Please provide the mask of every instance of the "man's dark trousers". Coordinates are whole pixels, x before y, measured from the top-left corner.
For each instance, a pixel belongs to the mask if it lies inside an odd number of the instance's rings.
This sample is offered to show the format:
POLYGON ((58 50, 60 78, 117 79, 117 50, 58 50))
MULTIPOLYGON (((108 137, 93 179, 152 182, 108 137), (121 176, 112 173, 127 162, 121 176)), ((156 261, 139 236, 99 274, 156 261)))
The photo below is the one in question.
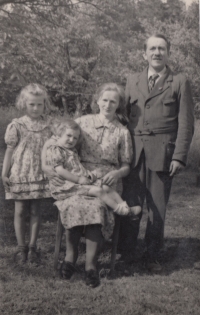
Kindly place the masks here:
MULTIPOLYGON (((124 182, 124 188, 123 197, 127 202, 131 206, 138 204, 143 205, 145 198, 148 211, 148 218, 145 238, 147 249, 148 257, 153 260, 158 258, 159 252, 163 244, 164 232, 164 226, 166 210, 166 206, 169 199, 172 181, 172 177, 169 176, 169 172, 158 172, 150 170, 146 164, 144 151, 142 151, 138 164, 131 172, 124 182)), ((140 220, 131 222, 128 218, 122 218, 121 225, 123 235, 120 236, 121 243, 120 248, 128 252, 133 252, 136 246, 139 229, 140 220)), ((142 215, 140 217, 141 220, 142 215)))

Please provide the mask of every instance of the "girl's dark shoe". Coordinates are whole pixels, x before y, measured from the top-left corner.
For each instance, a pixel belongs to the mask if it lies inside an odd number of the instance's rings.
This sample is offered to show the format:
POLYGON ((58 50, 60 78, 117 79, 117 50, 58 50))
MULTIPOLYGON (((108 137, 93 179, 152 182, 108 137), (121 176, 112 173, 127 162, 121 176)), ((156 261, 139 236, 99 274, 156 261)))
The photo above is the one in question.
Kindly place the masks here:
POLYGON ((63 261, 61 265, 60 271, 61 277, 67 280, 69 280, 72 276, 77 270, 74 265, 73 263, 67 261, 63 261))
POLYGON ((28 247, 26 246, 19 246, 14 256, 14 261, 19 265, 24 265, 26 263, 27 259, 28 251, 28 247))
POLYGON ((86 272, 86 285, 87 285, 93 288, 98 287, 96 286, 100 285, 100 281, 98 272, 95 270, 91 269, 87 271, 86 272))
POLYGON ((37 247, 29 247, 28 257, 28 261, 29 263, 39 265, 40 263, 40 257, 39 253, 36 248, 37 247))

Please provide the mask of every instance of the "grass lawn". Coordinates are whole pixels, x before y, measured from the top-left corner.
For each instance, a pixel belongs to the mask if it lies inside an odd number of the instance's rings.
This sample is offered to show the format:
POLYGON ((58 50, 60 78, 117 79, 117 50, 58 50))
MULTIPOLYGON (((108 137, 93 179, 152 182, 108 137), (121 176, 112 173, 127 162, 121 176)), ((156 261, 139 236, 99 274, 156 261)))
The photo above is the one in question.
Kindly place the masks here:
MULTIPOLYGON (((86 287, 84 281, 84 258, 85 254, 84 239, 81 244, 78 265, 80 272, 74 275, 70 281, 65 281, 60 278, 57 271, 53 271, 53 259, 57 213, 50 200, 43 202, 42 213, 42 225, 38 242, 38 246, 41 250, 42 263, 38 268, 27 265, 23 268, 15 265, 13 258, 16 245, 13 223, 14 203, 10 201, 4 201, 4 194, 2 185, 0 182, 0 241, 1 247, 0 256, 0 276, 1 280, 0 297, 0 314, 5 315, 23 314, 52 315, 94 315, 101 314, 107 315, 111 314, 122 315, 168 315, 196 315, 200 314, 200 270, 194 269, 194 263, 200 261, 200 188, 195 187, 196 177, 196 168, 189 168, 174 178, 171 196, 167 212, 165 230, 165 245, 163 251, 164 271, 160 274, 152 275, 145 270, 142 261, 142 250, 144 246, 144 235, 147 216, 146 211, 142 219, 137 251, 134 263, 130 266, 117 263, 116 268, 116 278, 111 280, 102 277, 100 286, 94 289, 86 287)), ((0 109, 0 164, 2 164, 4 150, 3 137, 7 123, 15 116, 15 112, 0 109)), ((109 265, 110 253, 110 246, 108 243, 104 252, 99 257, 99 269, 102 275, 109 265)), ((61 259, 64 255, 65 243, 63 242, 61 254, 61 259)))

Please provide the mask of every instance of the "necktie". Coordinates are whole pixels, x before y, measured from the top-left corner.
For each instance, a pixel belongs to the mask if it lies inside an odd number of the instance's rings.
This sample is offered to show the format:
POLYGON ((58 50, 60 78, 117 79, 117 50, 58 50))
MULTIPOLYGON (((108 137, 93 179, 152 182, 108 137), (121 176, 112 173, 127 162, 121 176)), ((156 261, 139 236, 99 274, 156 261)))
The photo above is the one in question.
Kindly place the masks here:
POLYGON ((149 92, 151 92, 155 84, 156 79, 160 76, 157 74, 153 74, 155 75, 150 76, 148 84, 149 88, 149 92))

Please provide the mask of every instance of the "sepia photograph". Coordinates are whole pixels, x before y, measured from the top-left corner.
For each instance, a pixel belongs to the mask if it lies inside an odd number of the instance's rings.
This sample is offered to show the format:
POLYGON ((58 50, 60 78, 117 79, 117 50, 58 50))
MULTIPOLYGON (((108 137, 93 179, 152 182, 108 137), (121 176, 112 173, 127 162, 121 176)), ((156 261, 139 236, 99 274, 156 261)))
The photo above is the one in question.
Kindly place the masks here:
POLYGON ((200 311, 200 17, 200 0, 102 0, 0 0, 0 163, 1 169, 0 192, 0 315, 199 315, 200 311))

